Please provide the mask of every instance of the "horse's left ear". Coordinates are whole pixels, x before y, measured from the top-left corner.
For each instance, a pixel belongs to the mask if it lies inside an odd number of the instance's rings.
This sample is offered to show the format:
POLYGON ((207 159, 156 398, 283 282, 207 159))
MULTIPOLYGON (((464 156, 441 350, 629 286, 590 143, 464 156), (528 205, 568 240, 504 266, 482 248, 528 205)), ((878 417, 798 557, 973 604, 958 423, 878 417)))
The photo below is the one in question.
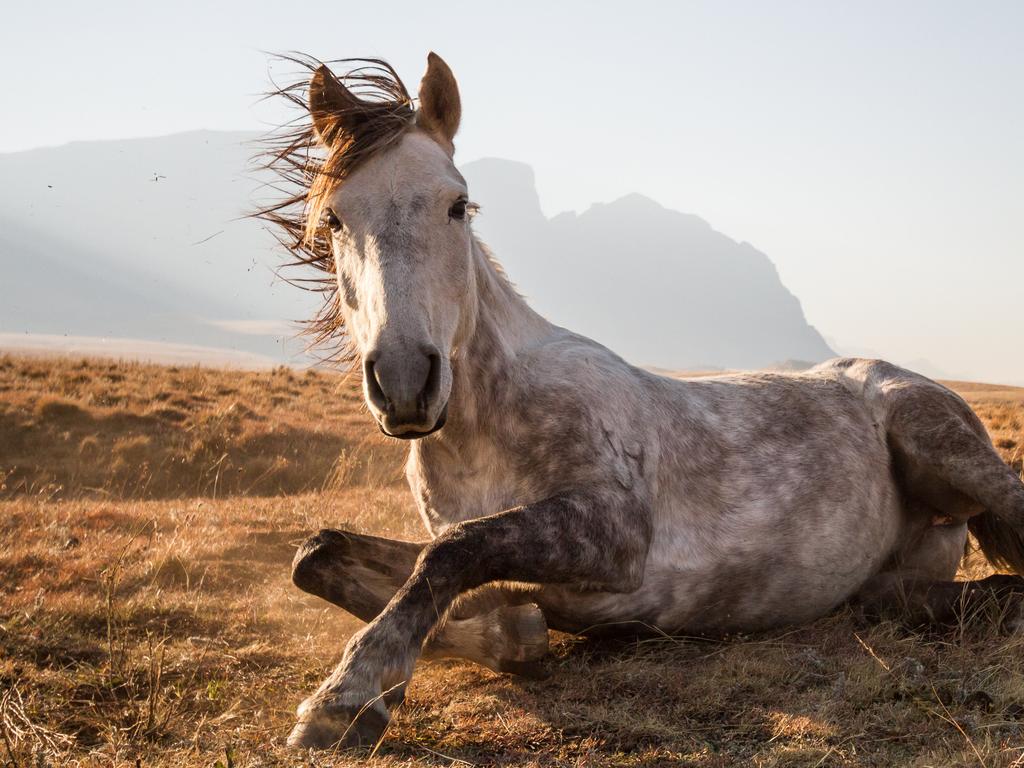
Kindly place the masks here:
POLYGON ((461 116, 461 103, 457 83, 451 70, 441 57, 431 51, 428 56, 428 68, 420 84, 419 97, 420 106, 417 115, 417 122, 420 127, 436 136, 449 150, 454 151, 453 139, 458 129, 461 116))
POLYGON ((311 79, 308 90, 308 107, 312 120, 315 134, 320 143, 329 147, 342 140, 345 134, 351 132, 352 126, 346 124, 346 116, 351 115, 360 101, 339 81, 326 65, 321 64, 315 71, 311 79))

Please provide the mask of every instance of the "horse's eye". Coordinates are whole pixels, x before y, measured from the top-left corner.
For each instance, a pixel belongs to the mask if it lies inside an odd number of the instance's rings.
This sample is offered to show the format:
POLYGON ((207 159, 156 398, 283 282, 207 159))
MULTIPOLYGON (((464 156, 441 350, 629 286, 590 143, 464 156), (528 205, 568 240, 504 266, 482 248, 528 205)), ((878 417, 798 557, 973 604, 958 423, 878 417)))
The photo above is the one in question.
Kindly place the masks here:
POLYGON ((468 201, 460 198, 450 208, 448 213, 449 218, 461 221, 466 219, 468 201))
POLYGON ((341 222, 333 210, 328 207, 325 212, 325 220, 330 229, 334 232, 341 230, 341 222))

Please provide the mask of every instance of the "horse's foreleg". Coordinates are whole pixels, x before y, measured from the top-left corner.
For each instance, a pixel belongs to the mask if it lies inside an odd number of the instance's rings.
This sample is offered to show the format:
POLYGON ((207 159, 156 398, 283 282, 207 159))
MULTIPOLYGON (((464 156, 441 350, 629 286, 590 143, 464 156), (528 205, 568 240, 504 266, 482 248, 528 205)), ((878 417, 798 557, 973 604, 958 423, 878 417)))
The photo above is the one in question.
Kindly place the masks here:
POLYGON ((640 587, 651 534, 650 514, 644 504, 618 494, 599 495, 593 492, 587 495, 568 495, 458 524, 425 546, 410 577, 379 616, 350 640, 340 666, 299 709, 299 721, 289 737, 289 745, 305 747, 327 747, 340 742, 350 744, 376 741, 390 719, 383 698, 405 687, 424 641, 460 594, 493 581, 566 584, 582 588, 628 593, 640 587))
MULTIPOLYGON (((297 586, 340 607, 366 622, 373 621, 412 574, 418 557, 426 545, 334 530, 323 530, 303 543, 293 560, 292 579, 297 586)), ((548 637, 544 616, 529 595, 521 590, 488 586, 462 597, 430 634, 423 646, 423 658, 461 658, 476 662, 495 671, 536 677, 540 672, 538 662, 547 653, 548 637)))
POLYGON ((292 564, 292 581, 302 590, 322 598, 342 608, 365 622, 370 622, 379 614, 412 573, 417 559, 426 544, 401 541, 325 528, 305 541, 298 550, 292 564))

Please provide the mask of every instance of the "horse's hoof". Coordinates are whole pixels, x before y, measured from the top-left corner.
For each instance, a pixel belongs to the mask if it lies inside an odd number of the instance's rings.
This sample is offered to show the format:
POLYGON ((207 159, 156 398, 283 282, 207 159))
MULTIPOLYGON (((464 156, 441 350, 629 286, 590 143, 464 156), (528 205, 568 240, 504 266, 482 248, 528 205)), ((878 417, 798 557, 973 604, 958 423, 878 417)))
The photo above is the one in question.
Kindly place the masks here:
POLYGON ((530 680, 539 681, 548 680, 552 674, 543 660, 527 661, 503 660, 500 664, 498 671, 502 673, 515 675, 530 680))
POLYGON ((379 742, 390 721, 390 717, 382 703, 378 701, 373 704, 361 707, 350 705, 327 705, 301 712, 299 719, 286 740, 289 747, 305 749, 327 749, 333 747, 345 748, 374 745, 379 742))
POLYGON ((517 661, 539 661, 547 655, 549 644, 548 627, 543 613, 536 604, 529 603, 502 610, 504 628, 514 651, 513 658, 517 661))
POLYGON ((1003 621, 1002 626, 1002 630, 1006 633, 1017 637, 1024 636, 1024 604, 1018 604, 1011 609, 1008 616, 1003 621))
POLYGON ((338 564, 351 550, 351 540, 344 532, 331 529, 324 529, 305 540, 296 552, 292 565, 292 581, 299 588, 306 592, 330 600, 328 596, 335 587, 332 575, 338 564))
POLYGON ((292 748, 307 749, 327 749, 339 742, 338 729, 345 727, 341 724, 329 723, 320 718, 312 720, 300 721, 294 726, 287 739, 287 745, 292 748))

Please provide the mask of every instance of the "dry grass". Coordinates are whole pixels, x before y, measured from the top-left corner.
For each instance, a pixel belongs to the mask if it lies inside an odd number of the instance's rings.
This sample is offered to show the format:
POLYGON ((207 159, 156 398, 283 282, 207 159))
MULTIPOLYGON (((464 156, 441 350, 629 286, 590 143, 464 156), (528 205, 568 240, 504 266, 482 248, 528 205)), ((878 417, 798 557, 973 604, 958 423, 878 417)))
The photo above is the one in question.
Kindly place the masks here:
POLYGON ((102 494, 112 498, 174 498, 288 494, 319 490, 325 479, 342 471, 347 484, 398 480, 402 448, 367 429, 358 389, 340 376, 314 371, 298 373, 286 368, 255 372, 62 359, 6 357, 0 359, 0 498, 31 496, 52 499, 102 494), (387 466, 388 478, 374 476, 371 464, 387 466))
MULTIPOLYGON (((282 748, 296 705, 332 666, 356 621, 290 586, 287 568, 297 543, 317 527, 342 524, 398 537, 419 538, 418 522, 398 474, 402 449, 375 439, 351 387, 330 374, 246 373, 119 364, 0 358, 0 469, 6 476, 0 512, 0 765, 207 766, 362 765, 366 754, 295 756, 282 748)), ((991 615, 944 633, 917 634, 892 623, 863 625, 847 610, 800 629, 721 641, 677 639, 615 645, 555 636, 550 680, 528 683, 457 662, 423 664, 371 764, 801 766, 1024 766, 1024 639, 1000 634, 991 615)), ((1008 462, 1019 462, 1024 434, 1024 390, 960 386, 982 415, 1008 462)))

